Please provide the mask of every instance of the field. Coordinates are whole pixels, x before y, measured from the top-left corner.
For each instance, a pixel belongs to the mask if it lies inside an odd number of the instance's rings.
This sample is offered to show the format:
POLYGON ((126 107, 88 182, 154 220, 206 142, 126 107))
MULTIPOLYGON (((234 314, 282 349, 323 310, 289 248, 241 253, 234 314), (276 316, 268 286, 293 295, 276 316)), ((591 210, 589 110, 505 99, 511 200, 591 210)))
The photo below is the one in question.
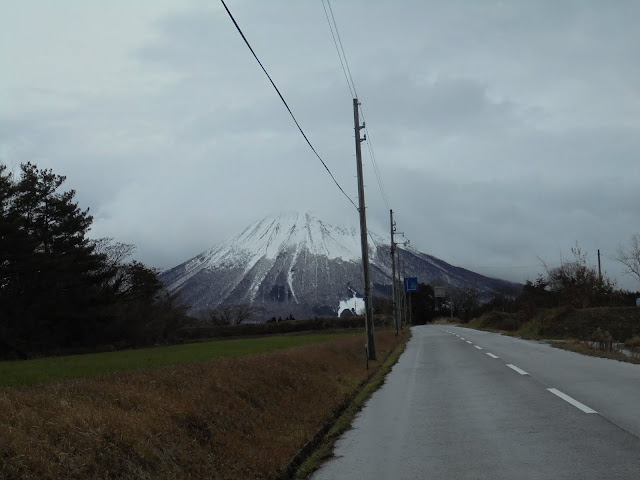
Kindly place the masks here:
MULTIPOLYGON (((362 334, 337 336, 312 343, 299 337, 291 337, 309 343, 295 348, 210 361, 122 372, 90 378, 58 381, 35 386, 0 389, 0 478, 275 478, 280 475, 290 459, 339 408, 354 395, 385 358, 405 341, 389 331, 376 332, 378 360, 366 371, 362 334)), ((205 348, 205 343, 193 348, 205 348)))
POLYGON ((225 340, 113 352, 41 358, 32 360, 0 362, 0 387, 35 385, 64 379, 85 378, 99 375, 125 371, 210 361, 215 359, 226 358, 285 349, 324 341, 353 333, 313 334, 225 340))

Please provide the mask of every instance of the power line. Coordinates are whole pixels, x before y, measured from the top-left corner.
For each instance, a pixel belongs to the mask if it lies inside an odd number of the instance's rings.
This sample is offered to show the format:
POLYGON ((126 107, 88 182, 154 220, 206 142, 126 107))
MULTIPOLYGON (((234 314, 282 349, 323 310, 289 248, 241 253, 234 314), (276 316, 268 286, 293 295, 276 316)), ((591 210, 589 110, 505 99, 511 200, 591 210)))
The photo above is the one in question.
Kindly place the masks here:
MULTIPOLYGON (((345 77, 349 77, 347 79, 348 84, 350 81, 350 90, 352 86, 353 92, 353 97, 356 98, 358 97, 357 93, 350 70, 339 32, 332 9, 331 5, 329 0, 326 0, 329 10, 338 41, 339 47, 340 47, 338 52, 339 56, 341 55, 344 60, 344 65, 346 68, 345 77)), ((323 1, 323 8, 324 6, 324 0, 323 1)), ((325 8, 325 14, 326 12, 326 6, 325 8)), ((335 42, 335 36, 334 38, 334 44, 335 42)))
POLYGON ((376 250, 378 246, 378 242, 375 239, 373 234, 367 227, 367 232, 369 237, 376 248, 376 250))
POLYGON ((317 152, 302 129, 294 115, 280 91, 263 65, 254 51, 238 24, 224 1, 225 0, 220 0, 233 23, 247 46, 260 66, 279 96, 297 127, 307 143, 313 152, 320 161, 339 189, 342 193, 351 203, 357 210, 358 208, 353 201, 340 185, 324 161, 317 152))
POLYGON ((322 4, 325 14, 332 36, 335 47, 338 54, 344 75, 352 98, 356 98, 357 96, 351 82, 350 82, 342 55, 341 55, 337 40, 334 31, 334 27, 331 22, 327 8, 323 0, 322 4))
POLYGON ((367 144, 377 182, 384 202, 387 209, 389 210, 391 209, 389 200, 383 185, 381 173, 380 173, 375 156, 371 140, 371 136, 366 125, 366 121, 363 110, 360 104, 360 110, 365 128, 365 133, 368 139, 367 144))
MULTIPOLYGON (((351 73, 345 51, 341 39, 333 11, 329 0, 323 0, 322 3, 336 49, 349 90, 353 98, 357 98, 357 91, 351 73)), ((371 140, 371 136, 366 125, 366 120, 361 104, 359 107, 363 122, 367 140, 367 145, 372 162, 374 172, 382 197, 387 209, 390 209, 389 200, 383 185, 382 178, 375 156, 371 140)))

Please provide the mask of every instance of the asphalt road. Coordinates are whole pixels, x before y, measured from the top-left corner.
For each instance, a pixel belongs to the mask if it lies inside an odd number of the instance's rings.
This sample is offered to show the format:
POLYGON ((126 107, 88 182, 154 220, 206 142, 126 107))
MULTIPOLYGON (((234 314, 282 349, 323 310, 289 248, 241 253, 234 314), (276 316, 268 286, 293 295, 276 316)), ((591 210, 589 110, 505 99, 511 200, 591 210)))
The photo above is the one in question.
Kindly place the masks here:
POLYGON ((354 422, 353 429, 345 433, 337 443, 334 457, 312 476, 312 480, 392 479, 640 479, 640 366, 585 356, 553 348, 544 343, 521 340, 490 333, 443 325, 415 326, 407 349, 389 375, 385 384, 372 396, 354 422))

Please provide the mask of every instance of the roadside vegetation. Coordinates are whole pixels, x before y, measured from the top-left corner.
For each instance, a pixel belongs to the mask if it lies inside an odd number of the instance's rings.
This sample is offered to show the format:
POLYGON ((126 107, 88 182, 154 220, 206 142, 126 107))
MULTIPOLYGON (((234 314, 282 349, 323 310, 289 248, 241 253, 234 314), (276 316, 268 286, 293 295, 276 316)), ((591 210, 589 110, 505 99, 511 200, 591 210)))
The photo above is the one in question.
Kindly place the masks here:
POLYGON ((353 335, 281 351, 251 355, 202 363, 141 370, 29 387, 0 389, 0 478, 211 478, 276 478, 284 472, 295 453, 350 400, 394 349, 403 344, 403 336, 395 338, 392 331, 376 332, 378 359, 366 370, 362 335, 353 335))
POLYGON ((54 382, 59 380, 94 377, 110 373, 211 361, 219 359, 280 350, 316 343, 356 334, 343 330, 335 333, 323 333, 224 340, 122 351, 42 358, 22 361, 10 361, 0 362, 0 387, 27 386, 54 382))
POLYGON ((300 463, 294 460, 291 471, 295 473, 294 478, 299 479, 306 479, 316 470, 332 455, 335 443, 342 434, 351 428, 353 420, 366 401, 384 382, 386 376, 404 351, 406 343, 412 332, 408 329, 401 334, 402 343, 390 353, 364 385, 356 393, 353 399, 346 404, 344 410, 337 411, 332 420, 326 424, 326 428, 319 432, 312 441, 311 445, 312 449, 309 455, 302 455, 300 463))
MULTIPOLYGON (((527 282, 517 298, 498 296, 475 312, 474 318, 467 323, 469 327, 499 332, 530 339, 549 340, 554 347, 563 348, 580 353, 636 363, 640 363, 640 308, 635 306, 636 298, 640 298, 640 292, 621 291, 605 276, 600 276, 594 267, 589 266, 586 261, 587 255, 577 245, 572 249, 573 259, 562 263, 559 267, 547 268, 547 274, 538 278, 535 282, 527 282)), ((629 266, 630 274, 636 266, 633 255, 640 259, 640 252, 632 241, 631 248, 620 247, 618 254, 620 262, 629 266)))

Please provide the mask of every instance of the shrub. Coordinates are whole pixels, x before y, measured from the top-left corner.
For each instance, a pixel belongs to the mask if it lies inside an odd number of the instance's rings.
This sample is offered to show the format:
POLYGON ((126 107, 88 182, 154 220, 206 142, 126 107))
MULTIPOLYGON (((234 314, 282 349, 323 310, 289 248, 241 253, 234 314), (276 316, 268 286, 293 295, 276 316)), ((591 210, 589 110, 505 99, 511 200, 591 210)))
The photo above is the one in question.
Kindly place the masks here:
POLYGON ((596 344, 598 349, 604 351, 613 351, 613 339, 611 335, 608 331, 603 331, 599 326, 591 337, 592 341, 596 344))

